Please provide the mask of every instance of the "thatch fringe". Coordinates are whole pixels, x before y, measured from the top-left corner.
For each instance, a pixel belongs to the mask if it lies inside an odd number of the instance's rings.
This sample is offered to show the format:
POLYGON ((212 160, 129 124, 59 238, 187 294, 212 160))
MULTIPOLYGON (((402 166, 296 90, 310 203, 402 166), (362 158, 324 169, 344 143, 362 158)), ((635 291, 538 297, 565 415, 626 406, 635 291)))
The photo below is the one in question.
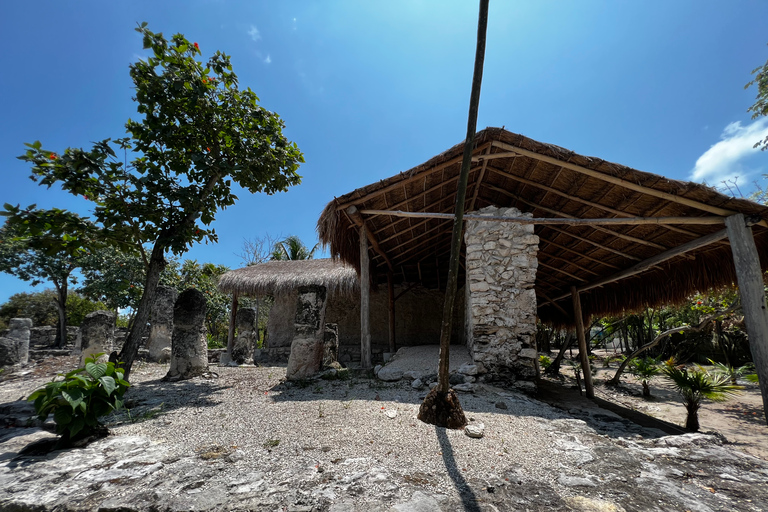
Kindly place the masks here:
POLYGON ((277 295, 291 291, 301 286, 316 285, 325 286, 330 293, 338 293, 349 294, 353 293, 359 288, 357 275, 355 269, 340 262, 329 259, 312 259, 310 260, 282 261, 271 261, 230 271, 221 276, 218 283, 218 289, 223 293, 235 293, 241 296, 254 296, 277 295))

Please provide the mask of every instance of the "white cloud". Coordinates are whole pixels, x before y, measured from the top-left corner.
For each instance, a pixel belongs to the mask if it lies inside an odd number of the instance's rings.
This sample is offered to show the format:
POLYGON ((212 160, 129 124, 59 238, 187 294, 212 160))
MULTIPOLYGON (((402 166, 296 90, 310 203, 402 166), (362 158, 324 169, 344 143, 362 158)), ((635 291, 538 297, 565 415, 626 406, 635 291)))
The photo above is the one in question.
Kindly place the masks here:
POLYGON ((758 173, 760 169, 745 167, 746 161, 761 151, 753 147, 755 143, 768 136, 768 118, 761 118, 745 126, 737 121, 726 126, 721 135, 721 140, 712 146, 698 158, 689 178, 694 181, 705 181, 711 185, 716 186, 723 181, 734 180, 738 175, 740 184, 749 181, 748 177, 758 173))
POLYGON ((251 37, 253 41, 257 41, 261 39, 261 36, 259 30, 253 25, 251 25, 250 28, 247 33, 251 37))
POLYGON ((270 55, 269 54, 264 58, 263 62, 266 64, 270 64, 272 62, 271 59, 270 55))

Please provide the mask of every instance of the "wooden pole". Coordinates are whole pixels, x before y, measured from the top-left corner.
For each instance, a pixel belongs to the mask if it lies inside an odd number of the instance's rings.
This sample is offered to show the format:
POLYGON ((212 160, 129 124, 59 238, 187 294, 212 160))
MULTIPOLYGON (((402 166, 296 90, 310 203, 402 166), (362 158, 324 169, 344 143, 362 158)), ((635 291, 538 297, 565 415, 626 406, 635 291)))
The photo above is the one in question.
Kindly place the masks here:
POLYGON ((579 352, 587 399, 594 399, 594 391, 591 372, 587 350, 586 339, 579 293, 575 286, 571 286, 571 291, 573 302, 574 315, 576 322, 576 329, 579 347, 579 352))
POLYGON ((734 262, 752 357, 757 371, 763 401, 765 418, 768 423, 768 312, 766 305, 763 277, 758 254, 752 234, 752 228, 747 226, 744 214, 737 214, 726 218, 726 227, 733 254, 734 262))
POLYGON ((389 352, 394 355, 396 350, 395 327, 395 303, 394 280, 394 276, 392 271, 389 271, 387 275, 389 305, 388 309, 389 315, 389 352))
POLYGON ((361 367, 367 369, 372 367, 370 317, 370 265, 368 251, 368 241, 365 224, 362 224, 359 228, 360 256, 360 278, 361 300, 360 306, 361 318, 361 367))
POLYGON ((227 362, 231 361, 232 352, 233 348, 235 332, 236 322, 236 317, 238 306, 238 297, 237 293, 233 293, 231 305, 229 324, 227 347, 227 362))
POLYGON ((446 288, 440 338, 440 351, 438 371, 438 382, 437 391, 446 394, 449 390, 449 350, 452 327, 453 309, 457 286, 466 192, 476 128, 483 71, 488 15, 488 0, 480 0, 480 10, 478 24, 478 34, 468 117, 467 134, 464 145, 463 155, 459 181, 457 189, 455 214, 452 234, 448 278, 446 288))

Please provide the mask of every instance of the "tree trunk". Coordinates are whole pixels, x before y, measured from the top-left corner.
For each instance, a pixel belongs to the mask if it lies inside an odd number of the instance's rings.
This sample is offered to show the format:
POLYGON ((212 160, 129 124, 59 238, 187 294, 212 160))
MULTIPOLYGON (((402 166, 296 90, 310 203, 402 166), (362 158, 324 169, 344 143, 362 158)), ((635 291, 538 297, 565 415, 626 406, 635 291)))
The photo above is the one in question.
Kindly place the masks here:
POLYGON ((549 367, 545 372, 550 375, 555 376, 559 375, 560 371, 561 363, 564 357, 565 351, 571 346, 575 336, 569 332, 566 337, 560 349, 558 354, 549 367))
POLYGON ((645 397, 650 397, 651 395, 648 381, 646 380, 642 380, 642 396, 645 397))
POLYGON ((457 285, 467 184, 476 129, 484 60, 489 0, 480 0, 476 50, 465 144, 459 180, 457 187, 455 214, 452 235, 449 268, 441 328, 438 376, 438 386, 429 394, 420 408, 418 417, 423 422, 451 428, 462 428, 467 422, 457 396, 449 387, 449 351, 452 326, 453 310, 457 285))
POLYGON ((59 318, 58 321, 56 338, 54 344, 55 348, 64 348, 67 343, 67 321, 66 302, 68 291, 68 285, 66 277, 61 284, 54 280, 54 285, 57 291, 57 295, 56 304, 59 318))
POLYGON ((150 258, 143 294, 136 313, 133 325, 117 359, 124 364, 124 378, 128 381, 133 362, 136 357, 150 317, 150 313, 155 297, 161 274, 167 264, 164 255, 164 246, 158 239, 154 246, 150 258))
POLYGON ((690 401, 685 404, 687 415, 685 428, 690 431, 694 432, 698 432, 700 427, 698 415, 698 411, 700 407, 700 401, 690 401))

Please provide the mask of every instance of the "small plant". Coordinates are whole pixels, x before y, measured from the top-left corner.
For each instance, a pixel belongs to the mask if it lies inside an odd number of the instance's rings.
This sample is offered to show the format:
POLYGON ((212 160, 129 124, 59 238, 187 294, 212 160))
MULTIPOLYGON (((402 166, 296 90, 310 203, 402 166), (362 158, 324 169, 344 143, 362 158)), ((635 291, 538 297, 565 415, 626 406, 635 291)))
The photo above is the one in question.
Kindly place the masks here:
POLYGON ((701 401, 705 398, 714 401, 725 401, 730 397, 736 395, 743 387, 730 384, 728 376, 720 373, 710 373, 700 366, 688 370, 684 365, 678 366, 673 358, 669 358, 660 369, 669 378, 683 399, 687 412, 687 416, 685 428, 694 432, 699 430, 698 411, 701 405, 701 401))
POLYGON ((280 440, 278 439, 270 439, 263 443, 263 447, 267 449, 275 448, 276 447, 280 444, 280 440))
POLYGON ((726 375, 730 380, 733 385, 737 385, 738 378, 743 377, 749 380, 749 375, 755 373, 755 368, 753 364, 749 363, 740 367, 734 367, 730 365, 717 362, 711 359, 708 359, 710 363, 714 366, 714 372, 720 374, 726 375))
POLYGON ((56 427, 56 433, 61 435, 63 444, 67 444, 76 439, 82 439, 98 433, 103 433, 105 429, 98 419, 123 407, 122 396, 130 385, 124 378, 124 372, 112 362, 96 362, 105 354, 101 353, 85 358, 85 367, 57 375, 64 380, 53 380, 29 396, 28 401, 34 401, 34 408, 39 418, 44 421, 52 412, 56 427))
POLYGON ((629 371, 632 374, 641 379, 641 382, 643 390, 643 397, 651 397, 649 382, 662 371, 659 366, 659 361, 651 357, 644 357, 642 358, 636 358, 631 361, 629 371))
POLYGON ((540 366, 543 370, 547 370, 551 365, 553 360, 549 357, 545 355, 540 355, 539 358, 539 362, 540 366))

